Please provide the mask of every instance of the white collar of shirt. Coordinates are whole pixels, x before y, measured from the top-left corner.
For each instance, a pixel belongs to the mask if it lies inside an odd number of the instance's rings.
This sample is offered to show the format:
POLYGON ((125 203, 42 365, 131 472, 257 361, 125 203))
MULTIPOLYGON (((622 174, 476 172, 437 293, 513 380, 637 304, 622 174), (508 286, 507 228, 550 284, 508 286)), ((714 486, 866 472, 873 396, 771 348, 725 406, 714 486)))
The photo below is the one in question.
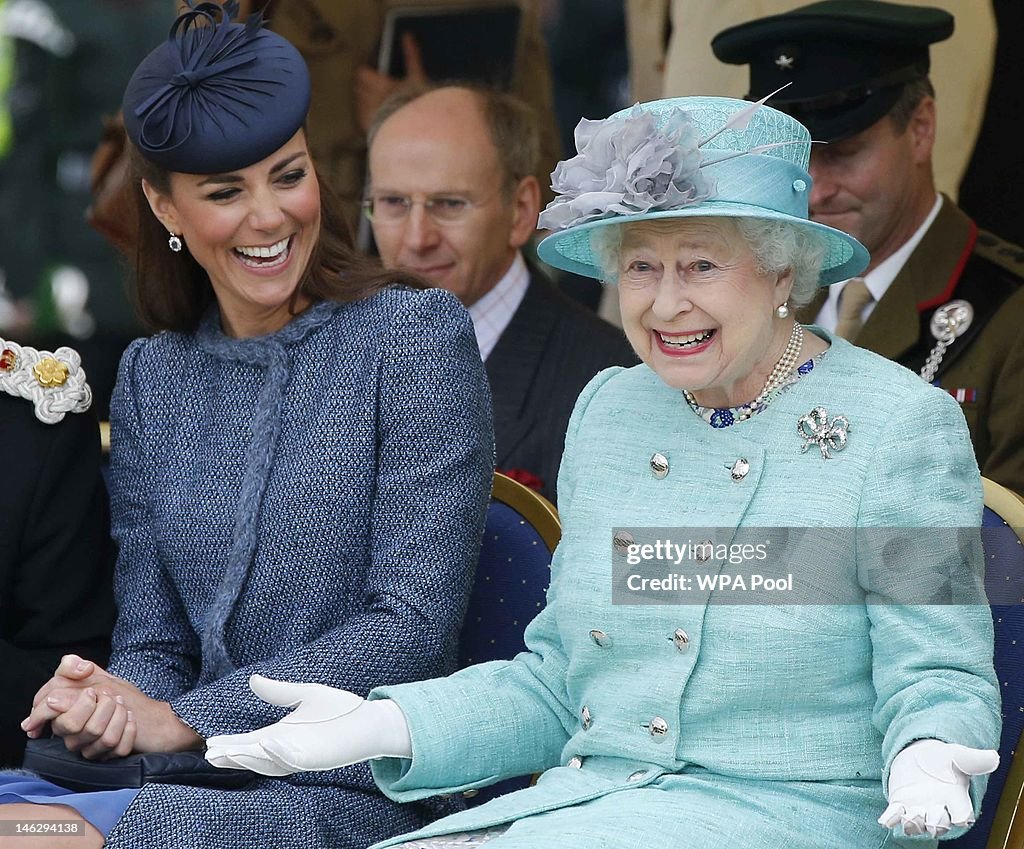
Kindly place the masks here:
POLYGON ((486 294, 467 308, 473 323, 481 358, 485 361, 494 348, 501 335, 507 327, 523 299, 530 284, 530 274, 522 254, 517 252, 512 264, 496 285, 486 294))
MULTIPOLYGON (((872 297, 863 310, 862 316, 865 321, 891 285, 934 221, 942 205, 942 197, 937 195, 935 202, 927 217, 910 238, 894 252, 864 277, 865 284, 872 297)), ((845 285, 844 281, 830 287, 827 299, 816 318, 816 323, 833 332, 838 319, 838 300, 845 285)))

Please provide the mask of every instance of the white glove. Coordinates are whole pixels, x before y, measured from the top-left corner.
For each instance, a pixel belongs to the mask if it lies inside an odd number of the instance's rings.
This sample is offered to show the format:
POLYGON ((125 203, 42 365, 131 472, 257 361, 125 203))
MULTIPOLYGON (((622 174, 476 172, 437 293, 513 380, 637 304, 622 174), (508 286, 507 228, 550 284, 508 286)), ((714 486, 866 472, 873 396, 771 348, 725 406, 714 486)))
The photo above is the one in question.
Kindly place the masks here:
POLYGON ((411 757, 411 744, 407 722, 398 705, 389 700, 368 701, 353 693, 318 684, 281 682, 253 674, 248 683, 257 696, 271 704, 296 709, 281 721, 249 733, 214 736, 207 740, 206 760, 218 767, 247 769, 267 776, 282 776, 296 772, 329 770, 377 757, 411 757))
POLYGON ((916 741, 900 751, 892 761, 888 786, 888 806, 877 822, 889 829, 901 824, 906 835, 928 834, 933 837, 944 835, 952 826, 967 826, 975 821, 973 806, 969 793, 970 777, 992 773, 999 765, 999 754, 993 750, 982 750, 930 739, 916 741))

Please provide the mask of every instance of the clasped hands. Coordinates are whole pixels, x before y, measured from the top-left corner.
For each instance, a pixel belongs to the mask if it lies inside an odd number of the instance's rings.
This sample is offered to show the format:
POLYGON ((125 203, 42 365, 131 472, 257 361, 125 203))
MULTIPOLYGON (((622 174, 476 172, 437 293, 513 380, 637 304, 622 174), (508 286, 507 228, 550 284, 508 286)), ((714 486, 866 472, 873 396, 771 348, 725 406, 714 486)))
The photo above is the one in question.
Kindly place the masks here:
POLYGON ((202 747, 203 739, 177 717, 168 703, 151 698, 129 682, 109 673, 99 665, 75 655, 65 655, 51 679, 36 693, 30 715, 20 725, 31 739, 41 736, 48 722, 55 735, 62 737, 68 750, 80 752, 86 759, 102 759, 125 756, 134 752, 180 751, 202 747))

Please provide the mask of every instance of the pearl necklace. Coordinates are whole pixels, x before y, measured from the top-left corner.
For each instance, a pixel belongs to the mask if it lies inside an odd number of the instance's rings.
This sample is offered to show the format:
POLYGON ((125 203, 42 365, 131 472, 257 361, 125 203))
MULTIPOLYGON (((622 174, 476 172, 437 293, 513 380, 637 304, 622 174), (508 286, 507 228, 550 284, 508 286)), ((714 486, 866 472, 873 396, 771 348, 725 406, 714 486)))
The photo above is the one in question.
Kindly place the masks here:
POLYGON ((786 381, 797 364, 803 346, 804 334, 803 326, 795 321, 790 337, 782 355, 768 376, 760 392, 753 401, 740 405, 735 408, 706 408, 699 404, 689 390, 681 390, 686 402, 695 412, 716 428, 725 427, 747 419, 763 410, 769 402, 769 395, 786 381))

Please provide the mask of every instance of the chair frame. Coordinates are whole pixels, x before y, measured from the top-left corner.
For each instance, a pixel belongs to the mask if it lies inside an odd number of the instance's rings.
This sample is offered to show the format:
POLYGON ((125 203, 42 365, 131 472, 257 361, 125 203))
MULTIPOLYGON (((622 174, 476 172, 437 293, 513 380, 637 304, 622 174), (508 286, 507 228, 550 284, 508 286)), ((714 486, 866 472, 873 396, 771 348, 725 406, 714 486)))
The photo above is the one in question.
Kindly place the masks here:
MULTIPOLYGON (((1024 845, 1024 812, 1021 808, 1024 797, 1024 758, 1015 755, 1006 779, 993 821, 992 828, 985 849, 1021 849, 1024 845)), ((1018 741, 1018 750, 1022 741, 1018 741)))
POLYGON ((984 494, 984 504, 999 515, 1011 527, 1015 530, 1023 543, 1022 530, 1024 526, 1024 498, 1008 488, 985 477, 982 477, 982 482, 984 494))
MULTIPOLYGON (((1024 754, 1020 751, 1024 740, 1024 734, 1017 746, 997 807, 985 849, 1024 849, 1024 754)), ((1010 490, 995 482, 983 477, 984 503, 1010 526, 1024 546, 1024 502, 1010 490)))
POLYGON ((492 499, 508 506, 517 512, 531 525, 535 528, 549 550, 553 552, 561 537, 561 527, 557 510, 553 504, 538 492, 499 472, 495 472, 492 493, 492 499))
MULTIPOLYGON (((551 502, 538 492, 501 473, 496 471, 494 475, 491 500, 505 505, 520 515, 523 520, 534 528, 550 553, 553 553, 561 537, 561 526, 557 510, 551 502)), ((479 794, 479 790, 468 790, 461 793, 464 798, 471 799, 479 794)), ((530 784, 535 784, 540 774, 534 774, 530 784)))

